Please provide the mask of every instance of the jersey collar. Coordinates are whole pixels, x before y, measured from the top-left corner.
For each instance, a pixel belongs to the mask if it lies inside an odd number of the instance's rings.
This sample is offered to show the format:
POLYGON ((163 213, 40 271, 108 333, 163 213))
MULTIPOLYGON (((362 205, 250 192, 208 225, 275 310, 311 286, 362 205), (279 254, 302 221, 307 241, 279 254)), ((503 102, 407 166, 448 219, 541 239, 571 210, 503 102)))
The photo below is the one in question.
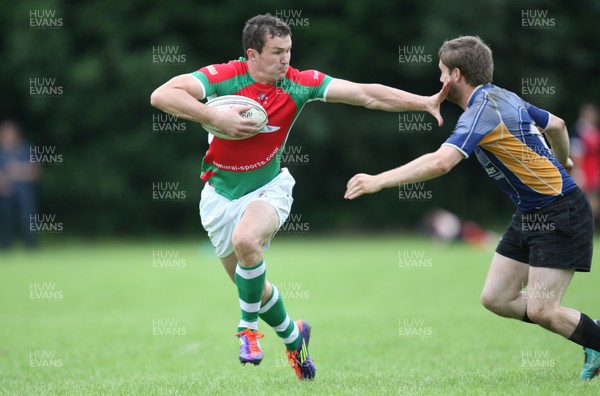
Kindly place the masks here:
POLYGON ((476 95, 486 87, 493 85, 490 83, 487 84, 483 84, 479 85, 476 87, 475 88, 471 94, 467 102, 467 107, 470 107, 475 98, 476 95))

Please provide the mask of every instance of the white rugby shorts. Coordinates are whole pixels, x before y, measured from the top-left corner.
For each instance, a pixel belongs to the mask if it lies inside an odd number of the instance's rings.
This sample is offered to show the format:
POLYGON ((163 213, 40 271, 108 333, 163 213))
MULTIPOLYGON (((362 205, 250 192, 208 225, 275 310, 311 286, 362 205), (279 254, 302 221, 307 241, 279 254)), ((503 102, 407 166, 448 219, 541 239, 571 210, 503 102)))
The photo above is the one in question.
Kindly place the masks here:
MULTIPOLYGON (((281 172, 271 181, 262 187, 235 200, 231 200, 217 193, 212 185, 206 183, 202 191, 199 206, 200 215, 203 227, 207 232, 217 256, 222 258, 231 254, 234 250, 231 240, 233 232, 248 205, 253 201, 260 200, 267 202, 274 207, 279 217, 279 228, 283 225, 289 215, 293 201, 292 191, 296 181, 286 168, 282 168, 281 172)), ((268 248, 268 244, 263 246, 263 250, 268 248)))

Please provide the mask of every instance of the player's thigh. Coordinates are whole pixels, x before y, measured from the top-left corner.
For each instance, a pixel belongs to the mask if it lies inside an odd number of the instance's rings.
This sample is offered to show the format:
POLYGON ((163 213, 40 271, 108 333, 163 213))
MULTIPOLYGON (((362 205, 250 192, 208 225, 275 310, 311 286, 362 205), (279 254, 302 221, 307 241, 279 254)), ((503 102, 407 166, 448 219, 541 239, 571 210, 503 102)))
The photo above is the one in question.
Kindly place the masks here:
POLYGON ((241 243, 260 247, 267 244, 279 227, 279 217, 274 207, 268 202, 261 200, 255 200, 248 205, 236 226, 233 232, 232 239, 234 245, 241 243))
POLYGON ((527 294, 528 302, 528 311, 532 310, 535 311, 545 310, 559 306, 563 296, 574 275, 574 269, 535 267, 529 267, 529 273, 528 290, 527 294))
POLYGON ((495 253, 487 275, 482 293, 482 301, 487 302, 495 301, 502 302, 511 301, 519 296, 520 292, 524 288, 528 281, 529 266, 525 263, 515 260, 497 253, 495 253))

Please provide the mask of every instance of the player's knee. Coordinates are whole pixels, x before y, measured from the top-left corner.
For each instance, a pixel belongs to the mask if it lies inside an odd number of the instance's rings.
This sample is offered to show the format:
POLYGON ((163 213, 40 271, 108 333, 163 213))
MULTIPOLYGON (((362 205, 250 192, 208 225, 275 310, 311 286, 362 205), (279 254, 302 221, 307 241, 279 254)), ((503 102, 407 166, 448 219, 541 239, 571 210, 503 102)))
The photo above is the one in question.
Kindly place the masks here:
POLYGON ((534 302, 530 302, 527 307, 527 315, 531 321, 538 324, 543 326, 548 325, 552 322, 553 313, 553 309, 551 307, 544 304, 539 304, 534 302))
MULTIPOLYGON (((238 232, 233 234, 232 239, 232 243, 235 251, 238 258, 244 258, 250 255, 257 254, 255 253, 260 252, 259 239, 250 234, 243 232, 238 232)), ((244 260, 240 260, 241 263, 244 260)))
POLYGON ((499 313, 502 309, 503 304, 499 300, 498 296, 485 290, 484 290, 480 296, 480 300, 483 306, 490 311, 495 313, 499 313))

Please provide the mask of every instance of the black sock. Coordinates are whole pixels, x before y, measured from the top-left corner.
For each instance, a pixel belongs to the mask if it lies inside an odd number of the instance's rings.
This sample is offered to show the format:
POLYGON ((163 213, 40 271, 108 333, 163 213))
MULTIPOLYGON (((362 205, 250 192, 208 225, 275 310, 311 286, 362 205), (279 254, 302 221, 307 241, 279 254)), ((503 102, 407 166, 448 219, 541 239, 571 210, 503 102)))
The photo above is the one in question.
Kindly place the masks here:
POLYGON ((582 346, 598 351, 600 351, 600 327, 591 319, 587 316, 581 312, 580 320, 573 334, 569 339, 570 340, 582 346))
POLYGON ((535 323, 528 317, 527 312, 525 312, 524 317, 522 319, 523 322, 530 323, 535 323))

